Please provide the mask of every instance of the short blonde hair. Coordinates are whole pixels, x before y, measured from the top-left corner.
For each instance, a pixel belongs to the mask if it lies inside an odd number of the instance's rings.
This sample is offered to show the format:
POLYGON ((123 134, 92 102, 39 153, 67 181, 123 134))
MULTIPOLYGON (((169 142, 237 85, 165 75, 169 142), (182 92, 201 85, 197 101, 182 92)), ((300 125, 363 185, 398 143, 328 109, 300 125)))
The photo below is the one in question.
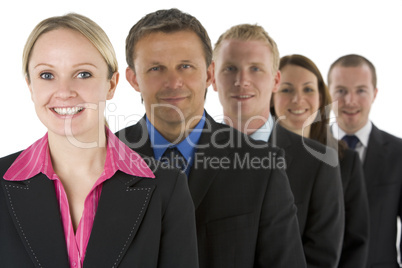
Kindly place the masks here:
POLYGON ((273 57, 272 60, 272 67, 274 73, 278 71, 280 58, 279 52, 277 46, 275 42, 264 29, 263 27, 256 24, 255 25, 249 24, 241 24, 232 27, 222 34, 218 39, 215 45, 213 52, 213 59, 215 60, 219 52, 220 47, 223 41, 230 39, 235 39, 243 41, 261 41, 265 42, 270 49, 273 57))
POLYGON ((40 22, 33 30, 29 36, 24 47, 22 61, 22 72, 30 83, 30 79, 28 67, 33 48, 36 42, 41 35, 56 29, 65 28, 77 31, 84 35, 97 49, 104 59, 108 67, 108 79, 111 79, 113 75, 118 69, 118 65, 114 49, 109 39, 106 34, 99 25, 87 17, 74 13, 70 13, 63 16, 57 16, 48 18, 40 22))

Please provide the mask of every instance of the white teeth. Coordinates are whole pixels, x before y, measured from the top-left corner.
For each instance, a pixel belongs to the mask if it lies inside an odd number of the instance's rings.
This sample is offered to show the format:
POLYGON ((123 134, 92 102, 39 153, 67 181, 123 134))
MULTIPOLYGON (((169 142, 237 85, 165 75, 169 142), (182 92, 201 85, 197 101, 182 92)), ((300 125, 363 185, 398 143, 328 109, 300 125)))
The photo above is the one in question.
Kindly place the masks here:
POLYGON ((249 98, 252 96, 250 95, 241 95, 239 96, 238 97, 238 98, 243 99, 249 98))
POLYGON ((349 111, 344 111, 344 113, 349 114, 353 114, 357 113, 357 111, 353 112, 349 111))
POLYGON ((84 109, 83 107, 69 107, 67 108, 54 108, 53 110, 57 113, 61 115, 74 115, 78 113, 84 109))
POLYGON ((304 108, 303 110, 291 110, 292 113, 297 114, 301 114, 305 112, 304 108))

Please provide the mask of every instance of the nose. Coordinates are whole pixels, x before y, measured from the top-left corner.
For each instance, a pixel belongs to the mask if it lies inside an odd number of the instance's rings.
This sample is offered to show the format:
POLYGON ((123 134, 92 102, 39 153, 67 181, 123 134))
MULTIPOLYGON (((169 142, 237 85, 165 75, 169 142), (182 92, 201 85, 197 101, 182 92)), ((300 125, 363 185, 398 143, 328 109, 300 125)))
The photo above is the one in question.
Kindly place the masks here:
POLYGON ((356 97, 354 93, 350 92, 349 92, 345 95, 344 100, 345 98, 345 103, 348 104, 354 103, 356 97))
POLYGON ((181 88, 183 85, 183 80, 181 74, 176 71, 171 71, 167 76, 166 83, 166 87, 169 88, 174 89, 181 88))
POLYGON ((236 75, 235 86, 242 87, 246 87, 250 85, 250 81, 248 73, 244 70, 240 70, 236 75))
POLYGON ((60 79, 56 86, 57 86, 55 95, 56 95, 57 98, 62 99, 68 99, 77 96, 77 92, 76 92, 74 87, 72 83, 66 79, 60 79))
POLYGON ((292 98, 292 102, 295 103, 297 103, 301 101, 303 96, 302 95, 299 91, 295 91, 293 94, 292 98))

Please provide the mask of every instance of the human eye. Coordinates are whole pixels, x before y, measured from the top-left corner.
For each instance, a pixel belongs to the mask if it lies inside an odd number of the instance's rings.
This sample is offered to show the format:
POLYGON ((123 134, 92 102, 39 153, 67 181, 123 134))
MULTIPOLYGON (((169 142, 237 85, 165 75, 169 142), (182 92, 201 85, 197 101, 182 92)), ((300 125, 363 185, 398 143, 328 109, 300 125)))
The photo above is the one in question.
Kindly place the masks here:
POLYGON ((313 92, 314 90, 314 89, 310 87, 306 87, 305 89, 304 87, 304 91, 307 93, 313 92))
POLYGON ((82 72, 78 73, 77 77, 79 78, 86 79, 92 77, 92 74, 88 72, 82 72))
POLYGON ((182 64, 181 67, 183 69, 190 69, 191 67, 191 65, 189 64, 182 64))
POLYGON ((336 92, 338 95, 345 95, 346 91, 343 89, 337 89, 336 92))
POLYGON ((148 70, 152 72, 158 71, 162 68, 159 66, 156 66, 152 67, 148 70))
POLYGON ((358 94, 364 94, 366 91, 367 90, 363 88, 359 88, 357 91, 358 94))
POLYGON ((288 88, 284 88, 280 89, 280 92, 285 93, 289 93, 290 91, 290 89, 288 88))
POLYGON ((257 72, 261 70, 260 68, 256 66, 252 66, 251 69, 253 72, 257 72))
POLYGON ((53 74, 52 74, 48 72, 43 72, 45 73, 41 73, 40 76, 42 79, 46 80, 50 80, 54 78, 53 74))
POLYGON ((233 66, 226 66, 224 69, 224 71, 228 72, 232 72, 236 70, 237 69, 233 66))

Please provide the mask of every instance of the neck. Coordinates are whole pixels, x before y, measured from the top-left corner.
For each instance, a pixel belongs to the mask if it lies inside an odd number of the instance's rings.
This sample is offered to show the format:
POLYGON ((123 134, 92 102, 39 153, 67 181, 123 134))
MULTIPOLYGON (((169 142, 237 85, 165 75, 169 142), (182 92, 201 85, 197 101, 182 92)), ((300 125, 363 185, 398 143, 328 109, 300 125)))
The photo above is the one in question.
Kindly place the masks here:
POLYGON ((224 123, 238 130, 247 135, 251 135, 252 134, 262 127, 268 120, 269 116, 268 114, 268 117, 258 116, 260 117, 253 116, 255 117, 249 118, 231 117, 225 114, 224 117, 224 123))
POLYGON ((201 119, 201 115, 200 118, 197 120, 186 121, 178 123, 170 123, 165 121, 155 122, 151 122, 152 124, 166 140, 170 142, 170 143, 177 144, 184 140, 191 132, 194 128, 200 121, 201 119))
POLYGON ((364 124, 359 127, 351 128, 347 128, 345 125, 341 124, 338 122, 338 127, 342 130, 348 135, 355 135, 356 133, 357 132, 364 128, 368 122, 368 119, 367 119, 364 124))
POLYGON ((106 158, 106 136, 105 132, 97 137, 97 140, 90 143, 79 142, 76 137, 68 136, 62 136, 49 132, 48 135, 50 155, 54 171, 61 178, 68 179, 73 174, 79 172, 83 174, 94 173, 101 173, 103 170, 106 158))

